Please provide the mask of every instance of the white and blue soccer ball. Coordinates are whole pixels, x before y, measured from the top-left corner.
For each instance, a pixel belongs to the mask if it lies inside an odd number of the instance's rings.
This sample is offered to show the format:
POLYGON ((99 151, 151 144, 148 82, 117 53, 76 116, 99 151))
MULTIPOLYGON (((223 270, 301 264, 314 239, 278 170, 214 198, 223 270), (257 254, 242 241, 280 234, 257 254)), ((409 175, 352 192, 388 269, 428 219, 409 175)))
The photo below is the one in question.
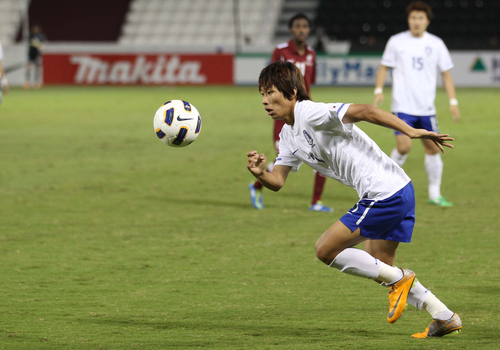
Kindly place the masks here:
POLYGON ((173 147, 184 147, 194 142, 200 133, 202 124, 200 115, 198 111, 193 105, 188 102, 180 100, 172 100, 165 103, 158 109, 154 117, 154 129, 157 136, 163 143, 173 147))

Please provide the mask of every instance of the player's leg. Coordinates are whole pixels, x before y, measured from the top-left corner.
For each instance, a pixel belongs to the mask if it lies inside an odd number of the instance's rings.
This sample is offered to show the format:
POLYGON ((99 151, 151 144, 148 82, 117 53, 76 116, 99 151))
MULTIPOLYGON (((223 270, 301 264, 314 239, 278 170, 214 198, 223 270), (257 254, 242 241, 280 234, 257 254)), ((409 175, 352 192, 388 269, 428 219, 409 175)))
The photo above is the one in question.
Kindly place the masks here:
POLYGON ((41 64, 40 57, 37 57, 36 61, 34 65, 34 87, 35 89, 39 89, 41 86, 41 73, 40 75, 41 69, 41 64))
MULTIPOLYGON (((390 157, 401 167, 403 166, 407 158, 407 156, 411 149, 412 145, 412 140, 408 136, 401 133, 395 130, 396 142, 396 147, 392 151, 390 157)), ((409 125, 415 128, 415 123, 418 122, 418 117, 417 117, 403 113, 392 113, 409 125)))
MULTIPOLYGON (((415 278, 407 298, 407 302, 420 310, 425 309, 432 316, 434 325, 431 328, 431 325, 422 333, 412 335, 417 338, 424 338, 430 336, 442 336, 450 333, 462 327, 459 316, 453 312, 427 289, 415 278), (451 323, 454 327, 449 327, 451 323)), ((374 257, 389 265, 393 265, 395 256, 395 248, 400 243, 388 240, 368 240, 364 242, 364 249, 374 257)), ((392 286, 388 286, 390 295, 393 290, 392 286)), ((382 286, 387 286, 387 283, 381 283, 382 286)))
POLYGON ((31 61, 29 61, 26 67, 26 71, 24 87, 25 89, 29 89, 30 87, 31 76, 31 72, 33 64, 31 61))
POLYGON ((403 166, 411 149, 412 145, 412 140, 406 135, 396 132, 396 148, 393 149, 390 156, 399 166, 403 166))
POLYGON ((314 181, 313 194, 310 208, 310 211, 327 212, 333 212, 335 209, 325 206, 321 201, 321 196, 324 189, 325 184, 326 180, 326 176, 315 170, 314 171, 314 181))
MULTIPOLYGON (((360 235, 359 227, 353 232, 339 220, 326 231, 316 244, 316 254, 319 259, 331 267, 338 269, 342 272, 356 276, 371 279, 390 286, 389 301, 389 311, 388 322, 393 323, 400 318, 405 308, 407 297, 415 276, 413 271, 398 268, 385 263, 374 257, 367 252, 359 249, 351 247, 367 239, 360 235)), ((390 260, 394 260, 396 252, 397 246, 394 242, 387 241, 383 241, 386 246, 382 250, 388 255, 390 260)))
POLYGON ((319 260, 331 267, 336 268, 345 273, 374 280, 380 280, 388 284, 396 282, 402 275, 401 270, 386 264, 371 256, 368 252, 358 249, 352 247, 368 239, 360 234, 359 228, 352 232, 345 224, 338 220, 319 238, 316 244, 316 254, 319 260))
MULTIPOLYGON (((263 186, 257 179, 249 184, 249 189, 252 206, 256 209, 263 209, 262 190, 263 186)), ((279 155, 279 135, 285 122, 276 120, 274 124, 273 135, 273 142, 276 154, 279 155)), ((274 161, 268 163, 267 171, 272 172, 274 165, 274 161)))
MULTIPOLYGON (((422 139, 425 153, 425 167, 428 178, 428 185, 429 203, 435 205, 446 207, 451 207, 453 204, 449 202, 442 196, 440 191, 443 171, 443 163, 441 158, 440 151, 436 145, 430 140, 426 140, 422 139)), ((437 124, 437 120, 435 116, 429 117, 422 117, 422 128, 438 133, 439 132, 437 124)))
POLYGON ((407 302, 420 310, 424 309, 429 313, 433 320, 429 325, 424 332, 411 335, 415 338, 440 337, 449 334, 453 334, 459 332, 462 327, 462 323, 460 317, 456 313, 452 311, 440 300, 431 292, 426 288, 417 279, 416 278, 408 296, 407 302))
POLYGON ((395 255, 396 250, 400 243, 396 241, 384 240, 366 240, 364 243, 364 248, 369 254, 383 262, 387 264, 392 266, 394 265, 395 255))

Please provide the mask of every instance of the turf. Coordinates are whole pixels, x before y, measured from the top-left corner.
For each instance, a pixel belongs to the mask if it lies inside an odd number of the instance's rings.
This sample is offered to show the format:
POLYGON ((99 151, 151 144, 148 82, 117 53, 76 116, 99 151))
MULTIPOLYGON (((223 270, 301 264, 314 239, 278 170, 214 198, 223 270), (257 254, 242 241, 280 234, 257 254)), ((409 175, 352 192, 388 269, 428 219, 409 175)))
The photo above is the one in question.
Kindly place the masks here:
MULTIPOLYGON (((442 193, 455 204, 453 208, 437 208, 428 205, 422 146, 416 141, 405 168, 415 184, 417 199, 417 222, 412 243, 400 246, 396 264, 416 271, 420 281, 462 317, 465 329, 457 336, 426 340, 411 339, 410 334, 423 331, 430 321, 428 314, 411 306, 394 326, 386 323, 387 292, 373 282, 348 276, 326 267, 315 258, 314 243, 323 231, 358 201, 355 191, 328 179, 323 201, 337 210, 332 214, 308 212, 313 180, 312 171, 305 167, 291 176, 280 193, 264 192, 265 211, 256 211, 250 205, 247 186, 252 177, 246 169, 246 151, 256 149, 272 156, 272 125, 260 103, 256 87, 97 87, 46 87, 38 91, 13 89, 0 106, 0 304, 0 349, 238 349, 242 348, 261 349, 491 349, 498 346, 499 322, 498 296, 500 292, 498 165, 499 144, 498 91, 494 89, 458 89, 462 121, 453 125, 444 91, 438 91, 437 105, 441 131, 456 137, 455 149, 445 151, 442 193), (182 99, 192 102, 202 114, 203 126, 200 137, 188 148, 176 149, 163 145, 155 136, 151 120, 155 111, 165 100, 182 99)), ((372 88, 317 88, 312 89, 315 101, 371 103, 372 88)), ((395 142, 390 130, 366 124, 359 124, 388 153, 395 142)))

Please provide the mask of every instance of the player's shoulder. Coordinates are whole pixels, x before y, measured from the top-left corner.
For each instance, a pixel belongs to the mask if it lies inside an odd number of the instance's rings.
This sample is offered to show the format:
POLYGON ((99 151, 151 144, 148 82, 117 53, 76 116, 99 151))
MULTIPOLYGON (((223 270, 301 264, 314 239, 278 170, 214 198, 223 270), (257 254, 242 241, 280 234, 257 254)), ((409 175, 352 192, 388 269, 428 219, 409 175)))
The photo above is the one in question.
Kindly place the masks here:
POLYGON ((285 43, 281 43, 277 45, 276 44, 276 49, 277 49, 281 50, 289 47, 289 42, 283 42, 285 43))
POLYGON ((390 41, 395 42, 402 41, 406 41, 411 35, 409 31, 409 30, 392 35, 389 40, 390 41))
POLYGON ((300 111, 317 110, 324 109, 328 109, 327 104, 322 102, 316 102, 309 100, 304 100, 302 101, 298 101, 296 105, 296 109, 297 107, 300 111))
POLYGON ((308 45, 307 44, 307 49, 310 53, 315 54, 315 52, 314 48, 308 45))
POLYGON ((300 116, 306 119, 310 119, 316 116, 324 115, 329 112, 332 104, 329 104, 321 102, 314 102, 310 100, 303 100, 305 101, 300 101, 296 103, 295 109, 295 113, 300 116))
POLYGON ((428 32, 425 32, 426 40, 429 40, 427 41, 439 44, 444 44, 444 41, 439 37, 438 36, 428 32))

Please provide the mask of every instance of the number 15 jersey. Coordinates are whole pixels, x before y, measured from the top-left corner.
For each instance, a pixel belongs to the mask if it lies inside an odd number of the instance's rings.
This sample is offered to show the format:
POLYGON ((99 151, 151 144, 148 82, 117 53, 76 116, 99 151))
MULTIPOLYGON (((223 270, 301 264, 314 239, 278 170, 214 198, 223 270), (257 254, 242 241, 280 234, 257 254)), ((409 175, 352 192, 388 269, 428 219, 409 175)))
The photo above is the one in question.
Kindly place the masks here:
POLYGON ((434 103, 436 94, 437 76, 438 72, 445 72, 454 67, 448 49, 440 38, 425 31, 423 36, 418 38, 411 35, 410 30, 392 36, 389 40, 384 51, 381 64, 385 66, 393 68, 392 105, 392 112, 400 112, 416 116, 430 116, 436 114, 434 103))

